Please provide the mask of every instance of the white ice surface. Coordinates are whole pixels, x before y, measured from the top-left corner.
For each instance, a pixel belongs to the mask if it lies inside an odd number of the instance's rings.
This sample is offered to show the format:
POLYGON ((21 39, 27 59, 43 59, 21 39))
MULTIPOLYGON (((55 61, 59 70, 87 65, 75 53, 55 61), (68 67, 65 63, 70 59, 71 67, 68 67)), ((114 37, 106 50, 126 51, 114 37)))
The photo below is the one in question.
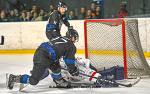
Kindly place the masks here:
MULTIPOLYGON (((133 87, 129 88, 89 88, 83 88, 65 89, 60 89, 48 88, 49 84, 52 83, 53 83, 50 77, 48 77, 41 81, 40 82, 37 86, 30 86, 30 85, 26 87, 24 92, 19 92, 17 86, 19 85, 15 85, 14 89, 13 90, 9 90, 7 89, 5 84, 6 80, 5 77, 6 73, 21 74, 25 74, 23 73, 29 74, 29 72, 32 68, 32 59, 33 55, 0 55, 0 90, 0 94, 150 94, 150 79, 142 79, 138 84, 133 87)), ((149 59, 148 61, 150 61, 149 59)))

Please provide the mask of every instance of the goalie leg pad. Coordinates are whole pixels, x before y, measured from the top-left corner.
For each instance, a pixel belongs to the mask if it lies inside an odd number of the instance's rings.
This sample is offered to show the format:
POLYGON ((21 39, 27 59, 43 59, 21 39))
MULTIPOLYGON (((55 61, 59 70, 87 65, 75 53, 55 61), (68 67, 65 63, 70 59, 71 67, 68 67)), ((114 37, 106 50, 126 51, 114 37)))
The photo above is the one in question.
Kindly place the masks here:
POLYGON ((113 67, 112 67, 108 69, 103 69, 105 70, 98 72, 101 74, 103 79, 107 79, 116 80, 120 80, 124 79, 124 71, 123 67, 115 66, 113 67))

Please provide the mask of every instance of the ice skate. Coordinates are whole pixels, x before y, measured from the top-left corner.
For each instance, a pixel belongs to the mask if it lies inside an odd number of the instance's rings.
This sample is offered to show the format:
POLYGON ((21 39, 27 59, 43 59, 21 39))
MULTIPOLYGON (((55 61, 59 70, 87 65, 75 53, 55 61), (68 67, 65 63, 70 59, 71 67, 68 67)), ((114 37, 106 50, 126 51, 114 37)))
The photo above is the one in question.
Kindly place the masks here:
POLYGON ((20 75, 6 74, 6 85, 8 89, 13 89, 15 83, 19 82, 21 77, 20 75))

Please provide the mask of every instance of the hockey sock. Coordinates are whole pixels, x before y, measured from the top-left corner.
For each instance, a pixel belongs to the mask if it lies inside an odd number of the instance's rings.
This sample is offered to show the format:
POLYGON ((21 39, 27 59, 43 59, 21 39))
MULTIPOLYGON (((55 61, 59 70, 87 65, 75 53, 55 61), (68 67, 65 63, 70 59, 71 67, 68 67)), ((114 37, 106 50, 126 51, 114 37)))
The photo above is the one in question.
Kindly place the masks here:
POLYGON ((61 73, 52 73, 51 76, 54 80, 58 80, 58 79, 62 78, 62 77, 61 73))
POLYGON ((26 84, 29 83, 29 75, 25 74, 23 75, 22 75, 20 79, 20 83, 26 84))

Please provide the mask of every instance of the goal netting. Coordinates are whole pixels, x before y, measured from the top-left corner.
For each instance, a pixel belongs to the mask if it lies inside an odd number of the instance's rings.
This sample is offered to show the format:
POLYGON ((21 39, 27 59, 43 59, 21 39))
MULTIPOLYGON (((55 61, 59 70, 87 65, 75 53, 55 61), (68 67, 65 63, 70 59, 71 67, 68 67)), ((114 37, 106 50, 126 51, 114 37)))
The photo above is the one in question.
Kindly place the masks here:
POLYGON ((125 78, 135 77, 140 76, 145 76, 150 75, 150 69, 146 60, 141 46, 138 30, 138 21, 134 19, 127 20, 119 19, 105 19, 101 20, 85 20, 84 26, 85 30, 85 57, 90 59, 93 65, 99 70, 103 69, 104 68, 108 68, 114 66, 120 66, 124 67, 124 72, 125 78))

